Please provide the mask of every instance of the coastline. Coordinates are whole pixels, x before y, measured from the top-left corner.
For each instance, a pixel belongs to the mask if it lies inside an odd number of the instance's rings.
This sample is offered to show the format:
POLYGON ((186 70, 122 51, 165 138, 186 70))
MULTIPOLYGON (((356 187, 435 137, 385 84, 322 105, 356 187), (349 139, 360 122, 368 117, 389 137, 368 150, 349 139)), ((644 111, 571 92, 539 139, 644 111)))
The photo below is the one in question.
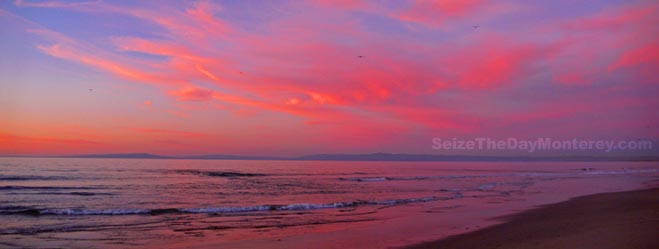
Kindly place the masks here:
POLYGON ((659 248, 659 240, 655 231, 659 231, 659 188, 619 192, 603 193, 578 197, 562 202, 546 205, 516 214, 500 217, 505 222, 479 230, 448 237, 440 240, 425 242, 404 247, 408 249, 441 248, 445 249, 458 248, 659 248))

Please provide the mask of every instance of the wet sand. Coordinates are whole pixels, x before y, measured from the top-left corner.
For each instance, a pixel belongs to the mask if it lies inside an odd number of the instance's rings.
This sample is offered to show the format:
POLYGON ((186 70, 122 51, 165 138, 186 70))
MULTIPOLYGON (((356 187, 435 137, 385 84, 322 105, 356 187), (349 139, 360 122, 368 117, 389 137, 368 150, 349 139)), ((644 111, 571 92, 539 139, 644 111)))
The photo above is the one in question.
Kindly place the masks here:
POLYGON ((504 223, 469 233, 458 235, 435 241, 409 246, 408 249, 437 248, 447 249, 456 248, 590 248, 596 249, 611 248, 632 248, 636 249, 649 248, 659 248, 659 188, 645 190, 598 194, 574 198, 564 202, 544 206, 518 214, 502 217, 504 223))

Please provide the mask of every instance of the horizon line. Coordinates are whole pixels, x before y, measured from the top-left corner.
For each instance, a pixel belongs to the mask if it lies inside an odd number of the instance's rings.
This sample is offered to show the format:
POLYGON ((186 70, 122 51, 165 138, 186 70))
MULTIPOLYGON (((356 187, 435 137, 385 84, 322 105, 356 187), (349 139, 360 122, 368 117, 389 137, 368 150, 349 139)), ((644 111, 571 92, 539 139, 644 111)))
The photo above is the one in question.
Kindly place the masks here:
POLYGON ((275 156, 220 154, 208 154, 175 156, 146 153, 104 153, 69 155, 0 155, 0 157, 39 158, 70 158, 93 159, 166 159, 189 160, 270 160, 293 161, 370 161, 413 162, 472 161, 542 161, 659 161, 659 156, 655 155, 614 155, 610 156, 594 155, 565 155, 561 156, 541 155, 534 156, 496 155, 470 155, 448 154, 417 154, 376 152, 374 153, 340 153, 308 154, 300 156, 275 156))

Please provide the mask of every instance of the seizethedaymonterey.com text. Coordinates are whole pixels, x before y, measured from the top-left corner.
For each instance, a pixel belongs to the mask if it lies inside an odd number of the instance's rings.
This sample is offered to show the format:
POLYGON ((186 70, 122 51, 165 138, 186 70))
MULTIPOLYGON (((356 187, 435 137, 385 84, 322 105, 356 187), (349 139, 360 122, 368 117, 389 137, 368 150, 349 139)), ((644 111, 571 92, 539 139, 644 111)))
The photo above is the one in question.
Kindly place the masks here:
POLYGON ((606 152, 633 150, 651 150, 653 147, 653 142, 649 140, 605 140, 569 139, 561 139, 543 138, 529 139, 507 138, 503 139, 485 138, 461 139, 453 138, 447 139, 436 137, 432 139, 432 148, 436 150, 450 150, 454 151, 467 150, 510 150, 525 151, 531 153, 538 151, 586 150, 594 150, 606 152))

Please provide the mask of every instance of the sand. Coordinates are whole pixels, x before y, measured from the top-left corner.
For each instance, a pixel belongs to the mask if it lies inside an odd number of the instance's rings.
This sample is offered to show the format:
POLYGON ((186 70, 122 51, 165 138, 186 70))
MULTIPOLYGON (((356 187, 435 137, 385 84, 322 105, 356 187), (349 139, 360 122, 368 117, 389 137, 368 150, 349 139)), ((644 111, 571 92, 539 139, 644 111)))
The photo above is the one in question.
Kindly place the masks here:
POLYGON ((557 248, 591 248, 596 249, 615 248, 654 249, 659 248, 659 189, 650 189, 626 192, 608 193, 578 197, 564 202, 548 205, 511 216, 503 217, 504 223, 472 232, 407 247, 408 249, 435 248, 449 249, 456 248, 557 248))

